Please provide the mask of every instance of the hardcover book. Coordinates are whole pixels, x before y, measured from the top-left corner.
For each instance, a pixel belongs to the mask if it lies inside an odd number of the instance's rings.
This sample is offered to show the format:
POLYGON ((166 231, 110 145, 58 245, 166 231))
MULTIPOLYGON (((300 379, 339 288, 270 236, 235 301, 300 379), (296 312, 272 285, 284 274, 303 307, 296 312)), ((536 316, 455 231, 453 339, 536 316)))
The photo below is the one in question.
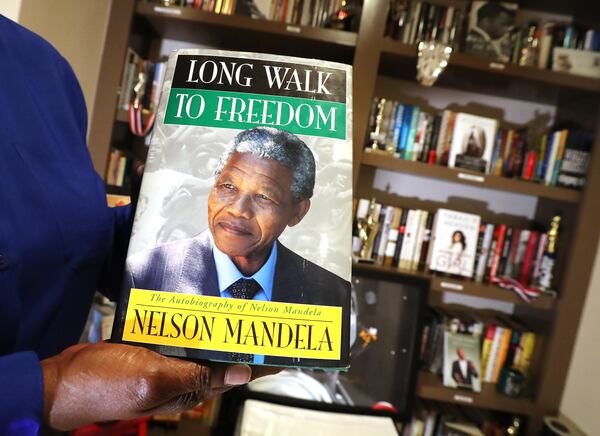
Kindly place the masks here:
POLYGON ((497 120, 465 113, 458 113, 456 116, 448 164, 449 167, 453 167, 466 169, 483 173, 489 173, 497 126, 497 120))
POLYGON ((431 249, 429 267, 433 271, 468 277, 472 277, 473 273, 480 223, 480 216, 446 209, 439 209, 436 214, 433 225, 431 249))
POLYGON ((476 392, 481 392, 481 368, 479 336, 444 331, 444 358, 443 381, 444 386, 454 388, 462 388, 472 390, 476 392))
POLYGON ((128 250, 124 283, 112 336, 115 341, 144 346, 166 355, 202 360, 271 365, 341 369, 349 366, 352 199, 351 177, 352 167, 352 79, 350 66, 317 60, 261 54, 207 50, 179 50, 170 55, 128 250))

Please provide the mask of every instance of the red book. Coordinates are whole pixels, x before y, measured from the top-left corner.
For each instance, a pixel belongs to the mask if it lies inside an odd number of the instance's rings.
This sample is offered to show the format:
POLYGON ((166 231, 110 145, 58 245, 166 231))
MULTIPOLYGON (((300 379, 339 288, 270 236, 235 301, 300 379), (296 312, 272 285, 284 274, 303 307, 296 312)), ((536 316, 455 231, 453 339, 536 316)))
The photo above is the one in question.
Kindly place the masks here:
POLYGON ((495 250, 492 254, 493 254, 492 262, 490 267, 489 278, 489 283, 493 283, 495 278, 498 273, 498 269, 500 261, 504 246, 504 242, 507 229, 507 226, 504 224, 500 224, 497 229, 497 241, 496 245, 495 250))
POLYGON ((533 178, 535 167, 536 169, 536 155, 535 151, 529 151, 527 154, 522 178, 526 180, 530 180, 533 178))
POLYGON ((531 230, 528 243, 524 255, 522 267, 520 272, 519 281, 523 286, 528 286, 531 272, 534 260, 537 243, 539 237, 539 233, 531 230))

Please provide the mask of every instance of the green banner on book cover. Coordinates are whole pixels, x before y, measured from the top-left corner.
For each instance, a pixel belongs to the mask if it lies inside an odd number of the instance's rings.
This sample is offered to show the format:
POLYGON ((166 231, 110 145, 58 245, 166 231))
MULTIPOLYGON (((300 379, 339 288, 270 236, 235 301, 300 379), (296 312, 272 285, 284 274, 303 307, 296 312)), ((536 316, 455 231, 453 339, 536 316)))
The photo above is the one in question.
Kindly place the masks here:
POLYGON ((270 126, 280 128, 292 133, 338 139, 346 139, 346 104, 336 102, 259 94, 176 88, 172 88, 170 94, 165 117, 165 124, 188 125, 223 128, 246 129, 258 126, 270 126))

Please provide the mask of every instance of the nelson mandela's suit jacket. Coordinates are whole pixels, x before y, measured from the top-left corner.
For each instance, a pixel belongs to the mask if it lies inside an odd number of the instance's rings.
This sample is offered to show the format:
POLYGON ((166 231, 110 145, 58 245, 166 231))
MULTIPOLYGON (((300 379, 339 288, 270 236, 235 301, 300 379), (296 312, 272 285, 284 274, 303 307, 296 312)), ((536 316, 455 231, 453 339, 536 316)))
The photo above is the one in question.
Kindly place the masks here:
MULTIPOLYGON (((129 257, 127 261, 125 287, 127 291, 132 288, 157 290, 182 293, 220 297, 216 268, 212 251, 212 244, 209 229, 194 237, 169 243, 129 257)), ((350 283, 296 254, 277 241, 278 253, 272 292, 272 301, 343 307, 342 333, 349 331, 350 293, 350 283)), ((265 356, 265 363, 270 364, 327 366, 327 360, 294 359, 270 356, 265 356)), ((201 359, 227 360, 223 353, 211 351, 186 349, 186 356, 201 359)), ((342 337, 342 356, 347 355, 349 338, 342 337)), ((182 355, 173 348, 160 350, 168 354, 182 355)), ((343 366, 348 362, 336 362, 336 367, 343 366)))

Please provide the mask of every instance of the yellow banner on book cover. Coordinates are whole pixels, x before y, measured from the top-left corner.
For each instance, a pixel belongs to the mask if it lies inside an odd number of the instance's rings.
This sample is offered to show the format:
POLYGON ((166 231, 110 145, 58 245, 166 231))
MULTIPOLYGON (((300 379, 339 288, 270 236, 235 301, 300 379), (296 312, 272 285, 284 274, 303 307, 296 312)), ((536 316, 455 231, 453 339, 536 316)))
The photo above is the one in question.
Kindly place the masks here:
POLYGON ((131 289, 122 340, 131 342, 230 352, 300 358, 340 360, 341 351, 342 307, 246 300, 136 289, 131 289))

